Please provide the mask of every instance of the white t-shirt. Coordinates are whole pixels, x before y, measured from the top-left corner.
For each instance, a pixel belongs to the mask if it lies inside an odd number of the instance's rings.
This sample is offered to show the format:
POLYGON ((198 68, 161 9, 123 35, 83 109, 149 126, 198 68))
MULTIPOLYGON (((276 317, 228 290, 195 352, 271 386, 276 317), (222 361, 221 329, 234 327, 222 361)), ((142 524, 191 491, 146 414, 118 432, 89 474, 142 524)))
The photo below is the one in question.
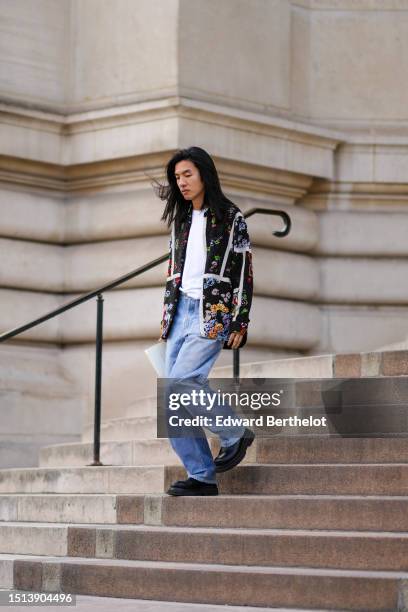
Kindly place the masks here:
POLYGON ((195 299, 201 298, 203 283, 203 275, 205 270, 206 256, 206 243, 204 233, 207 219, 204 215, 206 209, 196 210, 193 207, 192 214, 192 221, 190 229, 186 251, 186 257, 183 270, 182 281, 180 288, 182 292, 195 299))

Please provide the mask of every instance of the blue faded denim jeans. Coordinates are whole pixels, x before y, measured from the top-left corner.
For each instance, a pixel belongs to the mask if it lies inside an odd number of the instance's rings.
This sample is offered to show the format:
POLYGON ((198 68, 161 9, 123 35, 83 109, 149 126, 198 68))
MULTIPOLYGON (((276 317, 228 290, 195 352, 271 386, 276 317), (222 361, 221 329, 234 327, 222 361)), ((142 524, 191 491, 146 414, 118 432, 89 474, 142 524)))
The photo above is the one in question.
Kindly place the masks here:
MULTIPOLYGON (((182 392, 191 392, 192 389, 203 390, 208 393, 215 393, 208 381, 208 375, 219 354, 223 347, 224 340, 207 338, 200 335, 199 322, 199 312, 200 300, 191 298, 180 291, 180 295, 175 316, 166 343, 165 377, 172 380, 182 392)), ((204 431, 200 426, 193 429, 201 434, 196 436, 190 435, 183 437, 169 437, 170 443, 186 469, 188 476, 200 481, 208 483, 216 483, 216 477, 214 460, 204 431)), ((237 417, 229 404, 220 404, 216 402, 209 413, 203 405, 190 405, 177 413, 191 417, 205 415, 214 417, 218 415, 237 417)), ((243 426, 234 426, 228 427, 212 425, 207 428, 219 436, 222 447, 227 447, 236 443, 246 430, 243 426)))

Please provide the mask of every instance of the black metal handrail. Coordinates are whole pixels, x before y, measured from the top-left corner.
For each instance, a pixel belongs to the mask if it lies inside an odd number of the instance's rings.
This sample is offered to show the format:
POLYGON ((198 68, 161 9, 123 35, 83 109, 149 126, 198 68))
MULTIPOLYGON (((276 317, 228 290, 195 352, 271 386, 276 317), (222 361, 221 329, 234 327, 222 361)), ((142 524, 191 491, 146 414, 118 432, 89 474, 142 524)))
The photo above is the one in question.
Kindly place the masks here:
MULTIPOLYGON (((100 439, 101 405, 102 363, 103 328, 103 300, 102 293, 122 284, 127 281, 153 268, 168 259, 168 253, 159 257, 101 287, 72 300, 34 320, 0 335, 0 342, 3 342, 35 326, 87 301, 96 296, 97 300, 96 352, 95 391, 94 445, 92 466, 99 466, 103 465, 100 461, 100 439)), ((249 210, 243 215, 246 219, 256 213, 278 216, 284 220, 285 226, 283 230, 277 230, 272 233, 277 237, 284 237, 290 232, 291 222, 289 215, 285 211, 265 209, 257 207, 249 210)), ((239 379, 239 349, 233 349, 233 375, 235 379, 239 379)))

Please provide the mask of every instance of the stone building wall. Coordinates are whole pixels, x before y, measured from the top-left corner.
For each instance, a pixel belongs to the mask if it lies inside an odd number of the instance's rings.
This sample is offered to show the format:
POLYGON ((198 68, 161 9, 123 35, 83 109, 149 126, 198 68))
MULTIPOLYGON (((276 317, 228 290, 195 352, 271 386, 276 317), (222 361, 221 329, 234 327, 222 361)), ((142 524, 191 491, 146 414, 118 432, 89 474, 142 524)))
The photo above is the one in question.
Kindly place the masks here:
MULTIPOLYGON (((151 191, 150 178, 162 176, 164 165, 174 150, 196 143, 213 154, 225 193, 245 211, 256 205, 289 211, 294 231, 284 240, 272 236, 279 223, 269 217, 253 217, 248 221, 254 254, 255 292, 248 345, 240 356, 244 363, 273 357, 372 350, 408 339, 408 316, 406 283, 408 131, 406 126, 408 42, 408 0, 3 0, 0 6, 0 329, 7 331, 166 252, 168 231, 160 220, 162 204, 151 191)), ((105 417, 119 416, 138 397, 152 394, 154 378, 142 350, 158 338, 165 273, 164 265, 104 295, 103 411, 105 417)), ((37 365, 44 355, 44 376, 51 352, 58 348, 63 373, 84 400, 77 405, 84 423, 92 417, 96 304, 94 300, 23 334, 18 340, 0 345, 2 363, 18 364, 27 347, 35 348, 37 365)), ((231 354, 225 350, 217 365, 229 363, 231 354)), ((7 369, 4 364, 3 388, 9 388, 7 369)))

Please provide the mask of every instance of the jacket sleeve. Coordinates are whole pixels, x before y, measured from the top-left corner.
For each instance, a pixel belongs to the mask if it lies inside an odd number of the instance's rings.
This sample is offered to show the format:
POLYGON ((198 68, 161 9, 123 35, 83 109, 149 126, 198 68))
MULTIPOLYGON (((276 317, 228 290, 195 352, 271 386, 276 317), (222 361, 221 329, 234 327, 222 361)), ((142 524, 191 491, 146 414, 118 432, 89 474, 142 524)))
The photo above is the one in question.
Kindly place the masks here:
POLYGON ((233 244, 233 260, 231 270, 231 276, 233 295, 233 303, 232 318, 230 326, 230 332, 238 332, 242 334, 246 333, 250 319, 249 314, 251 306, 253 293, 253 273, 251 245, 246 222, 243 216, 237 218, 234 225, 233 244))

